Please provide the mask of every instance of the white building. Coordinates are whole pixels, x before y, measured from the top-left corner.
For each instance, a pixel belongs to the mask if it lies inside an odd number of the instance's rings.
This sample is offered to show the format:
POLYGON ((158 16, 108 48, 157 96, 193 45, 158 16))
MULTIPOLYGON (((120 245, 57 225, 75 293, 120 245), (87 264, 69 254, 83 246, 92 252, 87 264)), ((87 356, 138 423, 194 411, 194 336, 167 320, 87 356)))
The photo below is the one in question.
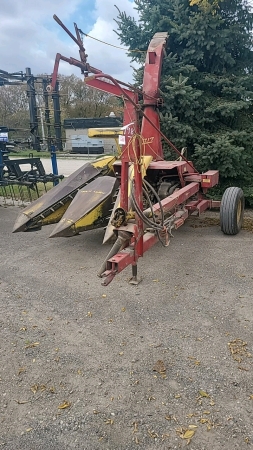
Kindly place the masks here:
POLYGON ((66 143, 65 150, 72 153, 97 154, 105 153, 112 154, 117 152, 115 140, 110 138, 103 139, 91 138, 88 137, 88 128, 103 128, 118 127, 122 126, 122 119, 114 116, 109 117, 95 118, 70 118, 64 120, 64 127, 66 135, 66 143))

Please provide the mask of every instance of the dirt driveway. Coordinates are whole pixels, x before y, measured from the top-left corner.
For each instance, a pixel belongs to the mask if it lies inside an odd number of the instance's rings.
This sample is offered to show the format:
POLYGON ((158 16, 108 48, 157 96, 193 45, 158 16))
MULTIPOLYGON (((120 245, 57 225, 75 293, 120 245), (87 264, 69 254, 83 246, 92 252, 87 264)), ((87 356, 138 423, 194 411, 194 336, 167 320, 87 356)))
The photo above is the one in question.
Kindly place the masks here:
POLYGON ((128 286, 129 269, 122 273, 106 288, 102 287, 96 273, 109 248, 99 246, 104 232, 98 230, 69 239, 47 239, 52 228, 46 226, 41 232, 25 233, 12 235, 11 230, 18 212, 16 207, 0 207, 1 249, 0 338, 0 448, 11 450, 59 450, 72 449, 89 450, 176 449, 187 448, 193 450, 243 450, 253 447, 253 376, 252 372, 253 334, 253 276, 252 267, 253 234, 244 230, 237 237, 225 237, 217 226, 193 228, 190 222, 177 232, 168 249, 164 249, 158 243, 139 264, 139 271, 145 279, 138 287, 128 286))

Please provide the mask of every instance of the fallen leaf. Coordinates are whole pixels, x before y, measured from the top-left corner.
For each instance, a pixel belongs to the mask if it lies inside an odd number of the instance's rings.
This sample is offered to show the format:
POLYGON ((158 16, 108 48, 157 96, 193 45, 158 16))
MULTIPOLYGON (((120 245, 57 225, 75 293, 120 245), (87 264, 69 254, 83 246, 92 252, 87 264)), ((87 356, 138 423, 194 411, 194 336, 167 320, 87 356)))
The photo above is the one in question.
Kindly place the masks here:
POLYGON ((25 404, 29 402, 27 401, 13 400, 18 404, 25 404))
POLYGON ((59 404, 58 409, 65 409, 70 407, 71 405, 71 403, 67 401, 64 401, 60 406, 59 404))
POLYGON ((114 420, 112 419, 106 419, 105 422, 105 424, 109 425, 113 425, 114 424, 114 420))
POLYGON ((33 428, 28 428, 27 427, 26 432, 30 432, 32 429, 33 428))
POLYGON ((190 429, 193 429, 198 428, 197 425, 188 425, 189 430, 190 429))
POLYGON ((190 439, 194 436, 195 432, 196 431, 192 430, 187 429, 184 433, 179 436, 183 439, 191 440, 190 439))
POLYGON ((139 423, 135 422, 133 424, 134 430, 133 428, 133 433, 139 432, 138 431, 138 424, 139 423))
POLYGON ((122 309, 122 312, 125 312, 126 310, 126 308, 124 306, 122 309))
POLYGON ((31 388, 32 392, 35 394, 38 390, 38 385, 33 385, 31 388))
POLYGON ((242 362, 245 357, 250 358, 253 356, 247 351, 247 342, 246 342, 238 338, 228 343, 228 346, 230 350, 232 356, 234 360, 240 363, 242 362))
POLYGON ((208 423, 208 419, 202 418, 198 421, 203 424, 208 423))
POLYGON ((18 371, 18 375, 20 375, 20 374, 25 372, 26 370, 26 368, 24 367, 20 367, 18 371))
POLYGON ((202 390, 200 390, 199 393, 201 397, 205 397, 210 398, 210 395, 204 391, 202 390))
POLYGON ((25 346, 25 348, 33 348, 38 346, 41 344, 38 342, 33 342, 35 343, 30 343, 25 346))
POLYGON ((155 364, 153 368, 153 371, 155 371, 162 375, 164 375, 166 371, 166 369, 163 361, 162 360, 158 360, 155 364))
POLYGON ((108 296, 106 294, 102 294, 102 298, 106 298, 108 296))
POLYGON ((160 436, 155 432, 153 431, 155 430, 148 430, 148 433, 151 438, 157 438, 160 436))
POLYGON ((253 395, 250 395, 249 399, 252 400, 253 400, 253 395))
POLYGON ((38 385, 34 384, 36 385, 31 386, 31 389, 34 394, 38 391, 40 391, 38 390, 42 391, 46 390, 46 386, 44 385, 38 385))
POLYGON ((189 429, 188 428, 186 429, 181 427, 181 428, 176 430, 176 431, 182 439, 183 439, 187 440, 187 444, 189 444, 191 440, 195 433, 195 430, 189 429))
POLYGON ((209 415, 210 413, 210 411, 203 411, 203 414, 209 415))
POLYGON ((171 435, 167 433, 163 433, 165 434, 161 434, 163 435, 161 436, 163 441, 167 438, 171 437, 169 436, 171 435))
POLYGON ((181 394, 176 394, 175 397, 176 399, 181 398, 181 394))
POLYGON ((92 313, 89 311, 87 314, 87 316, 91 318, 92 317, 92 313))

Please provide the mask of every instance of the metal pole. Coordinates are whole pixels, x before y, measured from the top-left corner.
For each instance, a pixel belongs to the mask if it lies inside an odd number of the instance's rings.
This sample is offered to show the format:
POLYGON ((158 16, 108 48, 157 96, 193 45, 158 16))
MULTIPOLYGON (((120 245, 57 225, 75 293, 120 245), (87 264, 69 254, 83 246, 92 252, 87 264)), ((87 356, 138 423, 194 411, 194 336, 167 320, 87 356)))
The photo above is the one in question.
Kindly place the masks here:
POLYGON ((51 151, 51 129, 50 118, 49 99, 49 94, 47 90, 48 83, 49 83, 47 79, 43 79, 43 92, 45 107, 45 122, 47 129, 47 147, 48 151, 51 151))
POLYGON ((52 94, 53 103, 54 107, 54 124, 56 140, 56 145, 58 150, 62 151, 63 149, 62 144, 61 125, 60 103, 59 98, 59 84, 57 81, 55 88, 55 89, 52 94))
POLYGON ((44 128, 43 113, 41 107, 39 109, 40 113, 41 127, 42 132, 42 136, 43 146, 45 143, 45 132, 44 128))
MULTIPOLYGON (((52 171, 54 175, 58 175, 58 169, 56 153, 56 149, 55 145, 51 145, 51 155, 52 171)), ((54 184, 55 187, 58 183, 59 185, 59 180, 54 180, 53 184, 54 184)))
POLYGON ((3 149, 0 144, 0 180, 3 180, 3 174, 4 164, 5 166, 4 161, 4 157, 3 159, 4 151, 3 149))
POLYGON ((35 92, 34 80, 34 76, 31 73, 31 69, 26 67, 27 92, 27 95, 29 104, 30 122, 30 130, 32 137, 32 146, 34 150, 40 151, 40 142, 38 132, 38 121, 37 110, 35 92))

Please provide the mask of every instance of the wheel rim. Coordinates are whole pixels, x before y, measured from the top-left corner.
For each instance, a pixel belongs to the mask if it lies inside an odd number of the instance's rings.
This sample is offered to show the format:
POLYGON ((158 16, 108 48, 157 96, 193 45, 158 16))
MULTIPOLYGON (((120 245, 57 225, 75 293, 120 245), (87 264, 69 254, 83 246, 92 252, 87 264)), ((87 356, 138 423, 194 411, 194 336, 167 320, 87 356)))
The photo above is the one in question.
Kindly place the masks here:
POLYGON ((240 200, 238 204, 237 211, 237 224, 239 225, 241 221, 242 213, 242 200, 240 200))

